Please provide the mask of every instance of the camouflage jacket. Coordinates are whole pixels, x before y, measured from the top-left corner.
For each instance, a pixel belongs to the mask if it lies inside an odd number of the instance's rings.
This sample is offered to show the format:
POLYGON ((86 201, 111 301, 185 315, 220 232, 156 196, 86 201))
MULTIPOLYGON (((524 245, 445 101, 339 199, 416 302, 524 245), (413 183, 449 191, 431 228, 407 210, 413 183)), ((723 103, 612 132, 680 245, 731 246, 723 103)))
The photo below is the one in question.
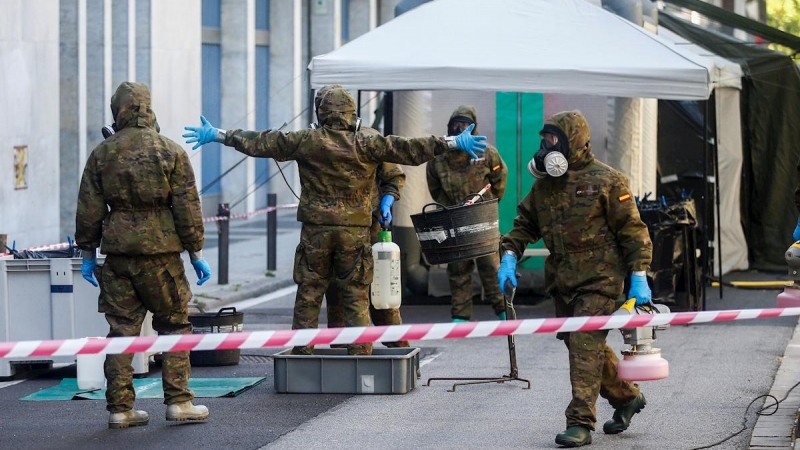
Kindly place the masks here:
POLYGON ((302 190, 297 216, 300 222, 321 225, 358 226, 370 226, 372 222, 373 202, 377 166, 382 162, 412 165, 418 165, 448 151, 448 143, 442 137, 408 138, 356 131, 355 103, 351 95, 343 89, 332 89, 320 103, 318 110, 320 128, 289 132, 271 131, 257 132, 253 131, 231 130, 226 132, 224 144, 250 156, 274 158, 278 161, 295 160, 298 165, 302 190))
POLYGON ((464 152, 451 152, 438 156, 428 164, 426 172, 429 192, 434 200, 438 203, 448 206, 460 203, 471 194, 478 192, 490 182, 492 187, 483 195, 484 199, 502 199, 506 187, 507 167, 494 147, 489 146, 485 150, 482 160, 473 160, 464 152))
MULTIPOLYGON (((380 201, 384 195, 392 195, 396 200, 400 200, 400 192, 405 185, 406 175, 399 165, 392 163, 385 162, 377 165, 376 176, 376 183, 372 200, 373 204, 373 212, 376 216, 380 214, 380 201)), ((378 131, 369 127, 361 127, 360 132, 367 135, 381 135, 378 131)))
MULTIPOLYGON (((491 189, 483 195, 484 199, 502 199, 506 186, 507 168, 495 147, 487 146, 481 160, 472 160, 467 154, 460 152, 451 152, 438 156, 428 164, 426 172, 429 192, 434 200, 438 203, 449 206, 461 203, 470 194, 477 193, 491 182, 491 189)), ((463 105, 456 108, 451 115, 448 125, 448 132, 450 132, 450 124, 455 120, 470 120, 475 126, 471 134, 478 135, 477 111, 474 107, 463 105)))
POLYGON ((591 146, 587 143, 584 148, 570 151, 568 172, 560 177, 546 177, 536 181, 528 195, 519 203, 513 229, 502 238, 502 249, 513 251, 519 259, 528 244, 542 239, 550 252, 545 265, 546 290, 552 295, 557 295, 569 302, 577 293, 597 293, 616 299, 622 294, 624 278, 632 271, 646 271, 651 263, 652 246, 646 225, 641 221, 635 201, 630 193, 627 181, 621 173, 596 160, 591 153, 591 146))
POLYGON ((399 165, 392 163, 383 163, 378 166, 376 176, 377 186, 377 194, 373 199, 374 211, 379 213, 380 199, 385 195, 392 195, 396 200, 400 200, 400 192, 403 188, 405 184, 406 176, 402 169, 399 165))
POLYGON ((149 89, 143 84, 123 82, 112 97, 111 106, 117 132, 98 145, 88 158, 82 175, 77 206, 75 242, 82 250, 93 251, 100 246, 103 254, 132 255, 151 255, 187 251, 196 252, 202 249, 204 242, 204 228, 200 201, 193 170, 186 152, 178 144, 159 134, 155 116, 151 108, 149 89))

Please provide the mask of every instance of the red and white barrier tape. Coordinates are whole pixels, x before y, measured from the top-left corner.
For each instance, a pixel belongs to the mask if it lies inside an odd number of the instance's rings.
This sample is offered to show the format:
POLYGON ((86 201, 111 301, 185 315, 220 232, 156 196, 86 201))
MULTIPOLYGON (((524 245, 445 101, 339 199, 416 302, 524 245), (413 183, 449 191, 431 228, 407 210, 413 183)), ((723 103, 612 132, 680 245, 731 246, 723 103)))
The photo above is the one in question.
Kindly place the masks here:
MULTIPOLYGON (((204 223, 238 219, 248 219, 252 217, 265 214, 275 210, 286 209, 294 209, 298 207, 298 203, 294 203, 269 207, 251 212, 247 213, 234 214, 230 216, 217 216, 205 217, 202 219, 204 223)), ((65 242, 62 243, 32 247, 19 250, 20 251, 46 251, 64 249, 69 247, 69 243, 65 242)), ((11 252, 0 252, 0 256, 6 256, 11 254, 11 252)))
POLYGON ((298 207, 298 204, 288 204, 269 207, 251 212, 245 213, 233 214, 229 216, 220 216, 204 217, 203 220, 204 223, 209 222, 214 222, 227 220, 242 219, 248 219, 255 216, 264 214, 268 213, 272 211, 283 209, 293 209, 298 207))
POLYGON ((311 329, 135 337, 11 342, 0 342, 0 358, 66 356, 81 354, 119 354, 123 353, 242 349, 378 342, 409 340, 413 341, 470 338, 496 336, 603 330, 663 325, 679 325, 800 315, 800 307, 783 308, 670 313, 650 315, 625 315, 453 323, 395 325, 391 326, 311 329))

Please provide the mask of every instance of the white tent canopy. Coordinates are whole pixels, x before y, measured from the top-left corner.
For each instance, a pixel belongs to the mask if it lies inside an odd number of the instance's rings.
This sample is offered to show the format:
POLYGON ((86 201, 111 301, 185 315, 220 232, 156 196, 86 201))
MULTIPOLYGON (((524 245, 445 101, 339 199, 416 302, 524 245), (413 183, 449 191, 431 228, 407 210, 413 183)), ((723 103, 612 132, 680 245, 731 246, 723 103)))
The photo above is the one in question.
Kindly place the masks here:
POLYGON ((683 38, 664 27, 658 27, 658 34, 659 36, 679 47, 700 57, 710 59, 710 75, 712 83, 716 87, 730 87, 741 91, 743 72, 740 65, 722 57, 711 53, 707 50, 683 38))
POLYGON ((713 87, 711 79, 712 62, 583 0, 437 0, 423 5, 325 55, 314 57, 310 63, 312 88, 318 88, 327 84, 343 84, 351 89, 376 91, 427 90, 480 90, 597 95, 685 100, 702 100, 708 98, 713 87))

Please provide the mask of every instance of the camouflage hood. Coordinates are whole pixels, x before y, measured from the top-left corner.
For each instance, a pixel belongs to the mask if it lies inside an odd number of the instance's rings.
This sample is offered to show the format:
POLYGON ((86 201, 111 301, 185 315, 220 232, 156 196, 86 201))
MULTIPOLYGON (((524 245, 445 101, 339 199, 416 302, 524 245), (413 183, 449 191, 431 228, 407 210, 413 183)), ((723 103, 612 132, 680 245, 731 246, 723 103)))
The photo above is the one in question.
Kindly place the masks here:
POLYGON ((160 131, 155 114, 151 107, 151 100, 149 88, 144 84, 132 82, 122 82, 111 99, 111 109, 115 122, 116 132, 128 127, 152 128, 159 132, 160 131))
POLYGON ((453 122, 458 118, 462 118, 467 119, 472 122, 475 126, 472 132, 472 135, 477 135, 478 131, 477 112, 475 107, 466 105, 461 105, 454 110, 449 119, 448 124, 448 133, 453 122))
POLYGON ((567 111, 558 113, 550 117, 545 123, 545 125, 553 125, 563 131, 568 140, 569 146, 569 156, 568 161, 570 170, 583 168, 594 159, 590 142, 590 128, 584 116, 579 111, 567 111))
POLYGON ((326 85, 318 91, 315 97, 315 107, 320 127, 325 127, 336 130, 354 130, 357 122, 356 109, 355 101, 350 93, 340 85, 326 85))

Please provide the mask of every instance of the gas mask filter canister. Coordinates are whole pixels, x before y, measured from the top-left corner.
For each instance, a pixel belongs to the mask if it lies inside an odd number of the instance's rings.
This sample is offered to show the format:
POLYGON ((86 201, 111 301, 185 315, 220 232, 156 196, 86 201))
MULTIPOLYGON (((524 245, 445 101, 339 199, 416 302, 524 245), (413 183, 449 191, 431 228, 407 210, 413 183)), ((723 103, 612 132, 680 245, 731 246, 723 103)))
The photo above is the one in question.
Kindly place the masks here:
POLYGON ((568 168, 568 162, 564 155, 556 151, 552 151, 545 155, 540 164, 536 162, 536 157, 530 160, 528 166, 529 172, 537 179, 543 178, 546 176, 559 177, 565 174, 568 168), (543 170, 540 170, 539 165, 543 166, 543 170))
POLYGON ((542 178, 548 175, 552 177, 559 177, 564 175, 568 168, 568 157, 569 149, 567 140, 562 131, 556 127, 551 125, 546 125, 541 133, 543 136, 540 147, 528 165, 529 172, 536 178, 542 178), (549 139, 544 137, 545 132, 549 135, 549 139))
POLYGON ((114 124, 110 125, 106 125, 102 127, 101 132, 104 138, 104 139, 108 139, 109 137, 115 133, 115 129, 113 125, 114 124))

